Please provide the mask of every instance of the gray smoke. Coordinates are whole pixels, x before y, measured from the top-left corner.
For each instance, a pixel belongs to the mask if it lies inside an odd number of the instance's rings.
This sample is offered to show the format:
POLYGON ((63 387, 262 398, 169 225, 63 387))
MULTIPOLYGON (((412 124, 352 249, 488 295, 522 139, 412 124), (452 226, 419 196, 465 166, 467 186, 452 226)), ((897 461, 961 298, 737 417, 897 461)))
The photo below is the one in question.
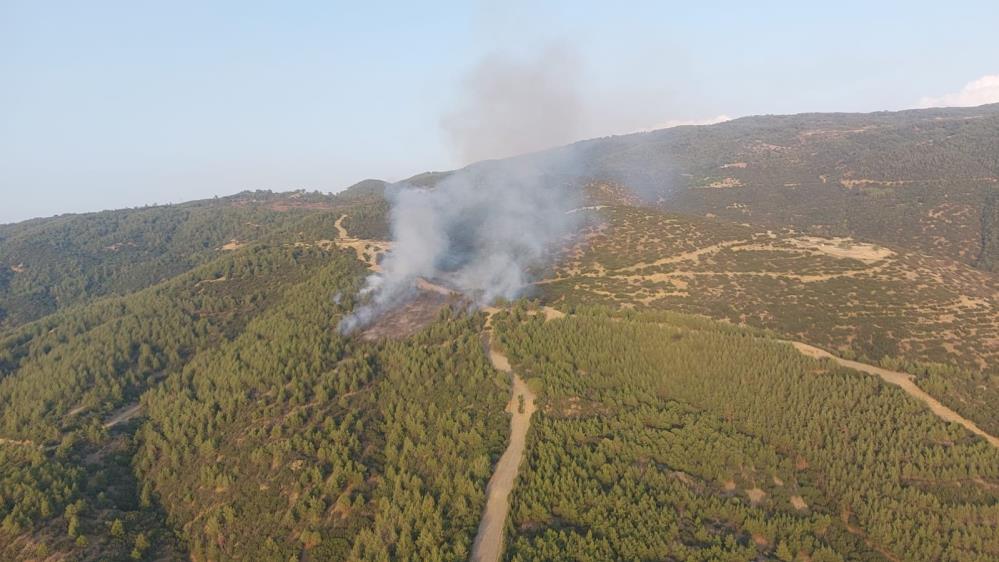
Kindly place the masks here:
POLYGON ((565 46, 549 46, 533 58, 527 59, 498 54, 485 57, 463 79, 463 95, 457 109, 442 118, 441 123, 457 156, 466 163, 536 151, 568 143, 580 138, 583 122, 583 101, 580 95, 580 63, 574 52, 565 46))
MULTIPOLYGON (((578 162, 571 147, 541 153, 474 164, 450 174, 431 189, 399 184, 388 191, 393 246, 382 262, 382 272, 369 276, 361 294, 370 300, 340 324, 345 333, 361 326, 411 296, 418 278, 441 280, 477 303, 488 304, 499 298, 516 298, 530 282, 530 270, 545 263, 577 226, 581 214, 567 212, 579 205, 578 162)), ((572 58, 562 51, 549 50, 536 60, 519 61, 494 55, 484 60, 466 77, 463 108, 444 119, 446 129, 462 157, 476 158, 525 152, 568 140, 576 133, 579 107, 572 58)))

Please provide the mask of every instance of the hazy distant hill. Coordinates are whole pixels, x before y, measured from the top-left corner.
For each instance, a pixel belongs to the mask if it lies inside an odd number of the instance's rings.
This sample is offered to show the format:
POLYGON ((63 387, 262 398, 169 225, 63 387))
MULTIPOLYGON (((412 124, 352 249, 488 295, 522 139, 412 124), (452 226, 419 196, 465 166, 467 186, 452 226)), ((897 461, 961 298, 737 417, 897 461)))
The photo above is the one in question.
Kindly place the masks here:
MULTIPOLYGON (((911 248, 992 270, 999 259, 999 104, 970 108, 929 109, 862 114, 832 113, 748 117, 710 126, 687 126, 585 141, 526 158, 563 157, 568 151, 579 164, 577 172, 584 178, 621 183, 668 211, 721 217, 732 221, 774 226, 792 226, 807 232, 830 236, 848 236, 911 248)), ((418 175, 423 183, 444 176, 418 175)))

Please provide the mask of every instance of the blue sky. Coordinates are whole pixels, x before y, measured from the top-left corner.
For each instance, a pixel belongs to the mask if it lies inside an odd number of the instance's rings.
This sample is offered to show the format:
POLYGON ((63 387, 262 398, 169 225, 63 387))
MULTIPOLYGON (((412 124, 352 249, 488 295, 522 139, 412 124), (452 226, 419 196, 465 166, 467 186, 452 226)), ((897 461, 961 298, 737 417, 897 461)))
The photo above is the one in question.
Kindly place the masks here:
POLYGON ((582 138, 748 114, 902 109, 936 102, 954 104, 988 101, 997 89, 989 79, 971 93, 961 91, 970 82, 999 74, 999 3, 995 2, 784 2, 348 2, 76 2, 0 0, 0 223, 60 213, 180 201, 253 189, 336 191, 368 176, 396 180, 426 170, 451 168, 466 163, 467 152, 455 147, 441 122, 465 102, 464 80, 484 57, 499 56, 526 62, 555 44, 575 61, 572 88, 581 108, 571 136, 582 138))

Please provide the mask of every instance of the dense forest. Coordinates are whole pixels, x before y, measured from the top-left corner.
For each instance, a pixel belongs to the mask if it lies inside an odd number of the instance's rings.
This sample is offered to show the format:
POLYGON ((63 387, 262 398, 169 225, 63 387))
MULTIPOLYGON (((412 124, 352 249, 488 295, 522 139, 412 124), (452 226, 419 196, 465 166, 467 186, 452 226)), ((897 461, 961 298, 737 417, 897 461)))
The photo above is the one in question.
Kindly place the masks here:
MULTIPOLYGON (((115 414, 136 404, 144 392, 200 354, 236 336, 257 314, 280 303, 281 288, 299 283, 335 255, 315 248, 255 246, 219 259, 170 281, 125 297, 117 297, 54 315, 12 331, 0 344, 0 426, 4 435, 5 476, 0 488, 3 528, 14 534, 64 515, 64 509, 90 497, 92 514, 99 518, 122 510, 113 497, 95 500, 109 483, 122 480, 108 476, 124 461, 125 474, 131 476, 129 452, 134 446, 129 435, 119 435, 115 414), (60 489, 55 496, 45 494, 60 489)), ((358 268, 352 256, 340 257, 347 271, 358 268)), ((79 527, 71 535, 75 540, 79 527)))
POLYGON ((333 263, 293 290, 283 308, 256 320, 231 344, 198 358, 146 397, 150 417, 139 436, 143 444, 135 464, 151 495, 161 502, 197 558, 284 560, 305 550, 318 559, 382 560, 386 559, 465 560, 482 506, 484 483, 503 443, 504 382, 486 363, 478 336, 482 321, 468 315, 445 316, 412 340, 371 345, 337 336, 335 321, 347 309, 329 298, 356 282, 340 263, 333 263))
POLYGON ((509 560, 596 560, 619 559, 744 560, 765 556, 785 560, 905 559, 910 560, 993 560, 999 555, 995 523, 999 520, 999 451, 979 438, 937 419, 905 394, 868 376, 803 357, 788 345, 736 329, 673 314, 616 314, 604 309, 582 309, 566 319, 547 322, 515 313, 495 323, 514 364, 540 392, 542 405, 529 448, 528 467, 515 493, 509 560))

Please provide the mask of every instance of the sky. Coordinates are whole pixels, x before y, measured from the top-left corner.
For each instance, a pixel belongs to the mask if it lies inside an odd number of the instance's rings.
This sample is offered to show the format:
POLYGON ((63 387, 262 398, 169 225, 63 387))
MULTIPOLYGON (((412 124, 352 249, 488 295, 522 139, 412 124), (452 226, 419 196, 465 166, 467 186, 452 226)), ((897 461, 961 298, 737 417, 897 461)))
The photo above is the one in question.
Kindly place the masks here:
POLYGON ((526 2, 416 2, 92 1, 0 0, 0 223, 54 214, 177 202, 252 189, 338 191, 369 176, 394 181, 425 171, 451 169, 472 161, 587 138, 751 115, 825 111, 877 111, 941 105, 976 105, 999 100, 999 2, 638 2, 620 1, 526 2), (509 118, 506 132, 536 143, 468 142, 488 139, 490 121, 476 118, 498 103, 509 118), (556 133, 531 128, 537 110, 573 122, 556 133))

